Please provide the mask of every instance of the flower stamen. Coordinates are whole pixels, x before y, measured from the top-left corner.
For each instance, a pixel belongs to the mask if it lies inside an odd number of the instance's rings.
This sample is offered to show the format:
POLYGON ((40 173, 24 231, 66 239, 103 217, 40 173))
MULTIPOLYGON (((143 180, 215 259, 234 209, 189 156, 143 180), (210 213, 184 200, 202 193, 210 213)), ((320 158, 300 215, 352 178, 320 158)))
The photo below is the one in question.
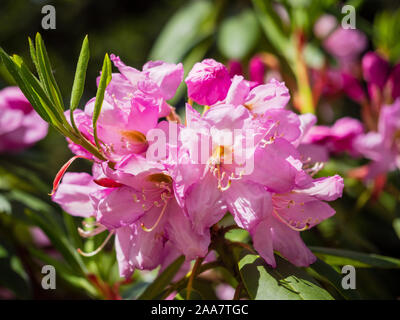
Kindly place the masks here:
POLYGON ((77 252, 83 256, 87 257, 91 257, 95 255, 101 251, 109 241, 114 234, 115 232, 115 230, 114 230, 112 231, 111 231, 101 245, 95 250, 91 252, 87 253, 83 252, 79 247, 77 250, 77 252))

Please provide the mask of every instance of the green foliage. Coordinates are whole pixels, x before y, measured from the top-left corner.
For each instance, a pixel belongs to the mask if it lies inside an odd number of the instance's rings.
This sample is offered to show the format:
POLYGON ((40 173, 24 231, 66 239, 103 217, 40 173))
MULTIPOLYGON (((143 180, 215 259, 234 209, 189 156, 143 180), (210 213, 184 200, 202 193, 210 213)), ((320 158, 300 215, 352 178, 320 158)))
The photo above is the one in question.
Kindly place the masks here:
POLYGON ((193 47, 203 39, 208 36, 209 36, 212 29, 209 24, 210 18, 213 14, 214 7, 211 1, 192 1, 174 14, 166 25, 156 41, 150 54, 150 59, 156 60, 161 59, 168 62, 175 63, 180 62, 189 51, 193 47))
POLYGON ((146 289, 140 296, 138 299, 141 300, 147 300, 154 299, 158 298, 163 289, 169 284, 170 284, 175 275, 179 270, 184 262, 185 258, 182 256, 180 256, 163 271, 146 289))
POLYGON ((255 14, 251 9, 247 9, 234 16, 226 18, 221 24, 218 33, 218 39, 217 43, 220 51, 224 54, 224 56, 230 59, 236 59, 240 60, 246 57, 254 48, 257 43, 259 36, 259 26, 255 14))
POLYGON ((311 247, 311 249, 317 256, 328 264, 337 266, 352 265, 355 267, 364 268, 400 268, 400 259, 397 259, 389 257, 373 254, 367 254, 348 250, 328 248, 315 247, 311 247))
POLYGON ((331 300, 332 296, 318 284, 318 282, 309 275, 302 269, 294 266, 281 257, 276 256, 276 260, 277 264, 276 268, 272 268, 266 265, 262 258, 257 255, 244 251, 239 262, 239 268, 242 279, 248 293, 251 299, 262 300, 331 300))
POLYGON ((377 14, 374 21, 373 28, 373 40, 376 47, 389 57, 391 61, 396 63, 400 58, 400 44, 398 40, 398 37, 400 33, 400 9, 393 11, 384 11, 377 14))

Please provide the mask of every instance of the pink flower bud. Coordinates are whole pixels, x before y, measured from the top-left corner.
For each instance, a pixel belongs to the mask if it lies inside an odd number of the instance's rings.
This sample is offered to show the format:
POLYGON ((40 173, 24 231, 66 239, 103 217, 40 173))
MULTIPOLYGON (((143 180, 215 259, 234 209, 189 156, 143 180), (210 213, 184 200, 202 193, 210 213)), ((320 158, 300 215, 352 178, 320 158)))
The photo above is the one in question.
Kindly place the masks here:
POLYGON ((230 86, 231 82, 228 70, 224 65, 212 59, 206 59, 199 63, 196 63, 185 80, 188 88, 188 97, 201 105, 212 105, 219 101, 223 100, 225 98, 230 86))
POLYGON ((367 52, 364 56, 362 60, 362 66, 364 79, 368 82, 375 84, 381 89, 383 88, 385 84, 388 77, 390 68, 389 63, 375 52, 367 52))
POLYGON ((260 84, 264 83, 265 66, 262 60, 259 56, 254 56, 250 61, 249 65, 250 79, 250 80, 260 84))
POLYGON ((343 85, 343 89, 346 94, 353 100, 357 102, 360 102, 366 98, 365 93, 359 81, 353 76, 349 74, 343 73, 342 75, 343 85))

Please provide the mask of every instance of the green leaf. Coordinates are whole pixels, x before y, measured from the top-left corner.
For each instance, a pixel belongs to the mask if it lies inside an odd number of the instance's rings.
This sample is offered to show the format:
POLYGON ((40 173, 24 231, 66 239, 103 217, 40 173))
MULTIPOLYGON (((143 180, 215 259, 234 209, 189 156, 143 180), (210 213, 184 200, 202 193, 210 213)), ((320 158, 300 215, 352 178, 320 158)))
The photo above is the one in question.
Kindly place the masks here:
POLYGON ((7 198, 4 195, 0 194, 0 212, 6 213, 7 214, 11 214, 11 205, 7 198))
POLYGON ((364 268, 383 268, 387 269, 396 268, 400 268, 400 259, 384 256, 373 254, 362 253, 348 250, 327 248, 319 247, 310 247, 314 254, 322 260, 328 264, 336 266, 351 265, 355 267, 364 268))
POLYGON ((30 54, 31 58, 37 70, 39 68, 38 65, 37 57, 36 54, 36 50, 34 45, 30 37, 28 37, 28 39, 30 54))
POLYGON ((25 96, 43 119, 49 122, 50 118, 49 117, 43 108, 38 97, 29 85, 24 81, 22 76, 20 73, 19 67, 9 56, 1 47, 0 49, 0 55, 3 62, 8 71, 14 79, 17 84, 25 96))
MULTIPOLYGON (((27 85, 28 89, 30 93, 37 101, 33 102, 37 105, 35 109, 44 120, 48 119, 50 120, 46 120, 57 127, 59 122, 61 124, 63 115, 60 114, 52 101, 50 101, 38 79, 32 74, 23 61, 21 61, 19 68, 21 76, 23 80, 27 85), (46 116, 42 117, 42 112, 46 116)), ((17 55, 13 57, 18 57, 17 55)))
POLYGON ((342 285, 342 281, 343 275, 339 274, 336 270, 329 265, 323 261, 317 258, 317 261, 309 267, 311 269, 319 275, 323 280, 327 282, 335 288, 345 299, 352 300, 358 300, 361 298, 357 290, 347 290, 343 289, 342 285))
POLYGON ((374 18, 373 31, 373 40, 375 47, 379 49, 388 56, 393 63, 397 62, 400 56, 400 44, 398 40, 398 36, 400 31, 400 25, 398 22, 400 18, 400 9, 397 10, 378 12, 374 18))
POLYGON ((395 218, 392 223, 394 229, 399 239, 400 239, 400 218, 395 218))
POLYGON ((96 99, 93 114, 93 126, 95 130, 97 127, 97 121, 99 117, 101 110, 104 98, 105 91, 107 86, 111 80, 111 62, 108 55, 106 53, 103 63, 102 71, 100 80, 96 95, 96 99))
POLYGON ((55 259, 42 251, 36 249, 32 247, 29 247, 29 252, 35 257, 47 264, 54 266, 57 271, 57 275, 61 277, 65 281, 71 285, 85 290, 88 294, 94 297, 98 297, 98 293, 97 290, 86 278, 70 269, 64 262, 57 259, 55 259))
POLYGON ((80 53, 75 74, 74 82, 73 84, 70 103, 70 108, 71 112, 75 110, 78 106, 84 90, 85 81, 87 68, 90 55, 89 49, 89 45, 88 36, 85 36, 80 53))
POLYGON ((242 59, 249 54, 256 44, 259 37, 259 27, 258 22, 253 10, 249 9, 242 11, 237 15, 225 19, 221 24, 218 36, 217 44, 221 52, 229 59, 242 59))
POLYGON ((35 225, 42 229, 42 230, 50 240, 56 249, 61 253, 64 258, 69 264, 74 271, 81 275, 86 275, 86 268, 82 260, 81 256, 77 253, 76 249, 72 247, 67 238, 66 235, 55 228, 54 225, 43 219, 40 215, 29 210, 25 210, 28 216, 35 225))
POLYGON ((31 285, 28 276, 23 268, 22 264, 20 260, 16 254, 15 248, 9 243, 2 239, 0 239, 0 286, 4 287, 10 290, 15 294, 17 298, 24 299, 31 299, 31 285))
POLYGON ((75 218, 67 213, 63 212, 63 217, 64 223, 66 227, 68 237, 70 241, 75 248, 81 248, 83 244, 82 239, 77 230, 78 226, 75 222, 75 218))
POLYGON ((45 88, 49 97, 50 97, 53 102, 58 108, 59 112, 63 113, 64 107, 62 97, 59 89, 53 74, 52 69, 44 43, 41 36, 38 32, 36 35, 36 57, 37 61, 39 77, 45 88))
POLYGON ((126 288, 122 288, 122 298, 125 300, 133 300, 135 299, 142 294, 151 283, 144 281, 135 281, 133 284, 126 288))
POLYGON ((243 249, 239 263, 239 268, 243 283, 251 299, 260 300, 329 300, 333 299, 331 295, 316 282, 304 269, 298 268, 279 256, 275 256, 277 264, 276 268, 269 267, 260 256, 252 254, 243 249))
POLYGON ((148 300, 155 299, 162 291, 166 286, 170 284, 174 277, 181 267, 185 260, 184 256, 180 256, 161 273, 153 282, 153 283, 148 286, 145 291, 138 299, 141 300, 148 300))
POLYGON ((192 1, 181 9, 175 14, 171 18, 156 41, 150 54, 150 59, 155 60, 163 60, 167 62, 174 63, 180 62, 189 50, 206 37, 211 34, 214 29, 213 23, 207 24, 208 21, 213 19, 216 12, 215 8, 211 1, 192 1))
POLYGON ((252 0, 254 11, 265 34, 267 38, 274 47, 277 52, 278 53, 286 58, 288 62, 292 62, 294 58, 294 48, 292 47, 289 39, 282 30, 283 30, 282 22, 279 17, 276 13, 272 6, 272 1, 268 0, 252 0))

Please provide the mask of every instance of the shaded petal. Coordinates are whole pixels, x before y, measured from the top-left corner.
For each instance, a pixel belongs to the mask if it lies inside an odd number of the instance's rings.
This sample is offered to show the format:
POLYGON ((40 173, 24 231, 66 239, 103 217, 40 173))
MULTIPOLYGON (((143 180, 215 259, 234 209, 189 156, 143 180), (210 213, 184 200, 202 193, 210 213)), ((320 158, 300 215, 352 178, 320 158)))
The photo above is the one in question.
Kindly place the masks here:
POLYGON ((306 267, 315 262, 316 258, 313 254, 307 247, 304 243, 300 236, 300 232, 291 229, 276 219, 272 218, 270 222, 271 228, 272 241, 274 250, 278 251, 288 260, 295 265, 301 267, 306 267))
POLYGON ((265 220, 260 222, 257 226, 255 226, 251 232, 251 234, 253 241, 253 245, 256 250, 259 254, 268 264, 274 268, 276 267, 276 262, 274 256, 272 238, 270 227, 268 221, 265 220))
POLYGON ((262 85, 256 87, 250 91, 248 98, 245 104, 249 109, 258 114, 263 114, 266 110, 274 108, 284 108, 287 104, 290 99, 289 89, 285 86, 284 82, 280 82, 272 78, 268 84, 262 85))
POLYGON ((217 187, 217 181, 215 177, 208 173, 205 178, 189 188, 185 197, 186 210, 189 217, 191 219, 194 231, 200 234, 208 233, 208 229, 222 218, 225 214, 227 210, 226 206, 223 202, 217 187))
POLYGON ((191 260, 206 256, 210 242, 211 242, 209 230, 205 230, 205 232, 197 233, 193 228, 190 220, 184 213, 175 200, 170 200, 168 207, 168 220, 166 224, 166 230, 167 238, 185 255, 186 259, 191 260))
POLYGON ((143 199, 141 193, 137 192, 133 189, 128 187, 115 188, 115 189, 105 197, 99 201, 97 209, 98 211, 96 220, 108 228, 117 228, 131 224, 136 221, 148 210, 152 207, 152 203, 143 199))
POLYGON ((90 193, 103 189, 93 182, 93 177, 86 173, 78 173, 68 172, 64 174, 63 179, 56 192, 52 197, 52 200, 60 205, 64 211, 74 216, 86 217, 95 216, 96 211, 90 198, 90 193))
POLYGON ((250 182, 234 181, 229 189, 223 192, 223 196, 226 201, 229 210, 233 215, 238 226, 247 230, 251 230, 262 220, 271 214, 272 210, 271 194, 260 185, 250 182))
POLYGON ((143 70, 145 74, 157 84, 160 88, 164 98, 168 100, 174 96, 177 89, 179 85, 183 79, 183 74, 184 72, 182 63, 177 64, 173 64, 160 61, 149 61, 143 66, 143 70))
POLYGON ((292 144, 283 139, 275 139, 272 143, 268 144, 263 148, 257 148, 254 157, 254 161, 255 165, 252 174, 243 176, 243 179, 251 180, 267 187, 270 191, 279 192, 285 192, 291 190, 294 186, 296 177, 298 173, 298 168, 291 163, 291 159, 299 159, 299 154, 292 144))
POLYGON ((126 226, 117 229, 115 239, 115 244, 116 256, 118 263, 119 269, 119 273, 121 277, 130 278, 135 270, 135 267, 130 258, 131 252, 132 243, 134 240, 134 236, 136 229, 131 226, 126 226))
POLYGON ((248 82, 244 80, 243 76, 235 76, 232 78, 232 82, 226 97, 225 101, 227 104, 231 104, 236 106, 244 104, 245 100, 249 93, 250 89, 248 82))

